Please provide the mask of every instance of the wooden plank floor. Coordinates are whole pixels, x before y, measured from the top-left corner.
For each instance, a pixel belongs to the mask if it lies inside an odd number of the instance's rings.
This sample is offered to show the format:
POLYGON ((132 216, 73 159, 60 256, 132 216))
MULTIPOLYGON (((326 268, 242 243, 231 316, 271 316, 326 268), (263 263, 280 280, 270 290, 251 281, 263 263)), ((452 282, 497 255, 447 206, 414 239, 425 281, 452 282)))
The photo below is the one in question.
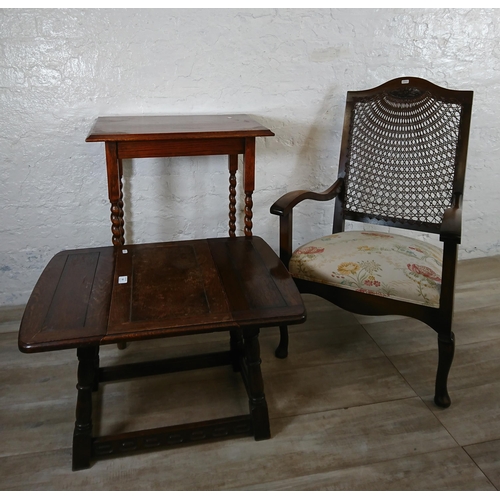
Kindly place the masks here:
MULTIPOLYGON (((259 442, 247 437, 98 461, 87 471, 71 472, 71 446, 76 396, 76 353, 72 351, 26 355, 17 350, 18 319, 23 309, 0 310, 0 490, 500 490, 500 256, 459 262, 454 329, 458 345, 448 384, 453 406, 443 411, 432 404, 437 352, 435 333, 416 320, 392 317, 379 318, 354 316, 314 296, 303 296, 308 310, 308 322, 290 329, 290 356, 282 361, 272 355, 278 339, 278 329, 263 329, 261 336, 262 367, 271 420, 272 439, 259 442)), ((94 400, 99 414, 94 423, 95 432, 104 434, 226 416, 247 412, 247 400, 241 380, 228 366, 201 371, 173 374, 120 383, 104 384, 94 400)), ((102 365, 226 348, 228 334, 215 334, 130 344, 123 352, 111 346, 101 350, 102 365)))

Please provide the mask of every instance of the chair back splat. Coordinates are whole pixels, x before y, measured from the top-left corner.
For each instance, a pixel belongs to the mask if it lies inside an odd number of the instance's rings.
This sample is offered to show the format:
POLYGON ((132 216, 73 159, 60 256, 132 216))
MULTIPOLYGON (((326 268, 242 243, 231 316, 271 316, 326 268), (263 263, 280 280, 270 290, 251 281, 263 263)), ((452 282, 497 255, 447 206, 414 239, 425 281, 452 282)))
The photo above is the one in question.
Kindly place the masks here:
MULTIPOLYGON (((439 357, 434 400, 438 406, 447 407, 451 403, 447 390, 447 379, 454 353, 454 337, 452 326, 456 263, 461 236, 462 203, 473 95, 473 91, 449 90, 420 78, 400 77, 372 89, 347 93, 338 175, 334 184, 324 192, 294 191, 284 195, 271 206, 271 213, 280 216, 280 257, 288 267, 300 292, 316 294, 354 313, 372 315, 402 315, 419 319, 437 332, 439 357), (335 200, 333 233, 309 242, 297 249, 292 250, 293 208, 305 199, 320 201, 335 200), (421 232, 439 234, 440 246, 393 231, 345 231, 346 220, 421 232)), ((287 357, 288 335, 286 327, 280 329, 281 339, 275 354, 279 357, 287 357)))
POLYGON ((333 231, 343 230, 342 219, 379 224, 434 233, 439 233, 445 209, 451 206, 453 197, 462 195, 464 183, 472 99, 472 92, 448 90, 419 78, 398 78, 371 90, 347 92, 347 97, 339 174, 345 181, 343 196, 336 199, 336 214, 342 214, 333 231))

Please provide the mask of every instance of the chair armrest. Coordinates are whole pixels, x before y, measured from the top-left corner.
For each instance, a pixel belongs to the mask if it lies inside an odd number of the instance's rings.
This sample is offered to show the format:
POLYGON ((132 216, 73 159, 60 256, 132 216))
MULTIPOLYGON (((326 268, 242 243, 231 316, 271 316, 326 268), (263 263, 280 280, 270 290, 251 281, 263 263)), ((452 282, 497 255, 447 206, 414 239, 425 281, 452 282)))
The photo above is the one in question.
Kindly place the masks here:
POLYGON ((447 242, 453 242, 459 244, 461 243, 462 210, 462 194, 455 194, 452 201, 452 205, 450 208, 446 209, 444 215, 440 230, 440 241, 447 242))
POLYGON ((340 193, 343 188, 343 178, 339 178, 333 185, 323 192, 319 193, 303 190, 292 191, 279 198, 271 207, 270 211, 272 214, 280 216, 280 258, 287 268, 292 254, 292 241, 293 219, 293 207, 302 201, 307 199, 321 201, 327 201, 333 199, 340 193))
POLYGON ((304 190, 298 190, 287 193, 281 197, 271 206, 270 211, 272 214, 280 216, 285 216, 289 214, 295 205, 306 199, 320 201, 327 201, 333 199, 340 193, 343 186, 343 178, 338 178, 335 183, 326 190, 320 193, 304 190))

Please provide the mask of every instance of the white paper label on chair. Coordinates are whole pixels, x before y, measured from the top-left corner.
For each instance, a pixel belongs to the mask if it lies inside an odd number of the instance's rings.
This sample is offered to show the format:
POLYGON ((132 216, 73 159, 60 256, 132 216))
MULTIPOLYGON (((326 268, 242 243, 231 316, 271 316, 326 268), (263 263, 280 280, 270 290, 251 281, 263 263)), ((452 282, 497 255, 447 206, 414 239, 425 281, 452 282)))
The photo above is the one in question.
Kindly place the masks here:
POLYGON ((128 281, 128 277, 126 276, 119 276, 118 279, 118 284, 126 284, 128 281))
POLYGON ((405 79, 406 80, 402 80, 401 83, 402 84, 408 84, 409 82, 409 80, 405 79))
POLYGON ((128 250, 127 249, 123 249, 122 252, 123 254, 127 254, 128 252, 128 250))

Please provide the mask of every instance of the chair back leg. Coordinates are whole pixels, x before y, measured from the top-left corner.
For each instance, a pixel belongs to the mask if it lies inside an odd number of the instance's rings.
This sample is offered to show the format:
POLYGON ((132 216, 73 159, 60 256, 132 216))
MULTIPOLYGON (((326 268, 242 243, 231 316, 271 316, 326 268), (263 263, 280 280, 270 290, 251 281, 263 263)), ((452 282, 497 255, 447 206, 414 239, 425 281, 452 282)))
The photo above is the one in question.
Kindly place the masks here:
POLYGON ((275 356, 278 358, 283 359, 288 356, 288 344, 289 340, 288 333, 288 329, 287 325, 280 325, 279 330, 280 328, 280 342, 278 346, 275 351, 275 356))

